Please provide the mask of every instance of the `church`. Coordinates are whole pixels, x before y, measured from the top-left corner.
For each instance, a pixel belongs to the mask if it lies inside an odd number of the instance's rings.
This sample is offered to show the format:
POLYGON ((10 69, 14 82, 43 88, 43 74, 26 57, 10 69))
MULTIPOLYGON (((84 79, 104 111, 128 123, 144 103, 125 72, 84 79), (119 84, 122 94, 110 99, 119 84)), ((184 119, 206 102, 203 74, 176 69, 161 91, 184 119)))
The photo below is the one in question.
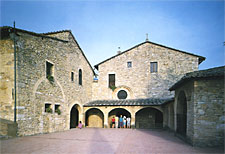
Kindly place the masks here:
POLYGON ((195 146, 220 146, 224 144, 224 66, 199 71, 198 67, 206 59, 204 57, 149 41, 148 38, 143 42, 132 47, 124 51, 119 51, 113 56, 99 63, 92 67, 71 31, 67 30, 45 33, 37 33, 21 29, 4 26, 0 28, 1 32, 0 46, 1 50, 0 62, 1 66, 0 79, 1 112, 0 116, 1 124, 0 136, 21 136, 62 131, 76 128, 80 120, 87 127, 111 128, 112 117, 122 115, 131 118, 131 129, 168 129, 174 132, 178 136, 195 146))

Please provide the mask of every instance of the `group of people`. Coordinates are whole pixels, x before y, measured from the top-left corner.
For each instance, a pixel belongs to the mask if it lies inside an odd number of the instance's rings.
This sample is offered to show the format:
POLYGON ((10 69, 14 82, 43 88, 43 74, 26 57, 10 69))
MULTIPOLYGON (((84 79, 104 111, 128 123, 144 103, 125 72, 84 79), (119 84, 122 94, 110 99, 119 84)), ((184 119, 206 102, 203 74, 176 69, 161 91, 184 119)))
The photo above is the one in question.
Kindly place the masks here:
POLYGON ((112 128, 130 128, 131 124, 131 118, 129 117, 124 116, 120 115, 120 117, 114 116, 113 115, 112 122, 112 128))

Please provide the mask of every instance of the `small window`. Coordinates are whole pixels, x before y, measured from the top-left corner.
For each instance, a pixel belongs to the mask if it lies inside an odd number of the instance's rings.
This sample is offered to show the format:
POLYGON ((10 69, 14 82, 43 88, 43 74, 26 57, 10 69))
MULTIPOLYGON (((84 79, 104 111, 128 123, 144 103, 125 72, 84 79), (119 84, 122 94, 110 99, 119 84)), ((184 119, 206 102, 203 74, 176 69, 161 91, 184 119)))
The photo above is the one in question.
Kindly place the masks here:
POLYGON ((56 104, 55 105, 55 114, 56 112, 59 116, 61 114, 60 105, 56 104))
POLYGON ((82 71, 83 70, 79 69, 79 85, 82 85, 82 71))
POLYGON ((120 90, 117 95, 118 98, 121 99, 126 99, 127 97, 127 92, 124 90, 120 90))
POLYGON ((53 113, 52 112, 51 104, 45 104, 45 112, 49 113, 53 113))
POLYGON ((150 71, 151 73, 156 72, 158 72, 158 69, 157 62, 150 62, 150 71))
POLYGON ((132 62, 130 61, 128 62, 127 63, 127 67, 130 68, 132 67, 132 62))
POLYGON ((71 80, 73 83, 74 79, 74 72, 71 72, 71 80))
POLYGON ((115 74, 109 74, 109 88, 111 88, 115 87, 115 74))
POLYGON ((46 62, 46 78, 53 77, 53 72, 54 70, 53 66, 55 66, 51 63, 47 61, 46 62))

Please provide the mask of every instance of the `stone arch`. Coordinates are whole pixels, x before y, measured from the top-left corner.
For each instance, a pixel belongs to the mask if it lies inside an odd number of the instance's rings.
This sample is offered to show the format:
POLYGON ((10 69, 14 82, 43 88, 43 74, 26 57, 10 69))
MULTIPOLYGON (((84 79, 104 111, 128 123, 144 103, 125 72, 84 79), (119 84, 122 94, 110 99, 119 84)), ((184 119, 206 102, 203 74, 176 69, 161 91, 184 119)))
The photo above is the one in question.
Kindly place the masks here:
POLYGON ((180 91, 178 95, 176 107, 176 132, 181 135, 184 136, 186 136, 187 130, 187 99, 186 95, 184 91, 180 91))
POLYGON ((130 87, 124 85, 120 85, 122 86, 119 86, 114 90, 112 95, 113 99, 118 99, 118 96, 117 95, 119 91, 124 90, 127 94, 127 98, 125 99, 132 99, 133 97, 133 93, 130 87))
POLYGON ((135 127, 138 128, 148 128, 146 129, 153 128, 162 128, 163 126, 163 112, 156 108, 150 107, 145 107, 139 110, 135 113, 135 127))
POLYGON ((71 107, 70 108, 70 130, 72 128, 76 128, 78 125, 81 118, 80 119, 81 109, 80 105, 76 104, 75 104, 71 107))
MULTIPOLYGON (((45 117, 47 116, 43 116, 43 111, 44 113, 45 111, 45 103, 49 103, 51 104, 51 108, 54 109, 55 104, 59 105, 62 110, 61 116, 63 116, 67 113, 63 111, 67 110, 66 109, 64 103, 65 101, 66 103, 66 99, 64 91, 61 85, 57 80, 55 77, 54 82, 54 87, 48 90, 45 90, 45 92, 40 91, 38 90, 42 88, 47 89, 44 87, 49 87, 50 83, 49 82, 47 78, 46 80, 46 76, 43 76, 37 80, 33 87, 31 101, 33 103, 32 106, 32 113, 33 111, 32 117, 31 117, 34 125, 35 131, 34 129, 34 134, 38 133, 49 132, 56 128, 56 126, 54 129, 50 122, 48 122, 48 118, 45 117), (49 92, 53 94, 49 100, 47 96, 46 98, 46 92, 48 93, 49 92), (51 91, 55 89, 57 88, 59 89, 57 94, 56 94, 51 91), (45 122, 50 124, 49 128, 46 128, 49 126, 44 125, 45 122), (38 114, 37 116, 37 113, 42 113, 42 114, 38 114)), ((68 123, 62 123, 58 125, 65 125, 68 123)))
POLYGON ((103 128, 104 126, 104 114, 100 109, 96 108, 92 108, 88 109, 85 113, 85 125, 88 127, 96 127, 103 128))
POLYGON ((113 116, 116 117, 116 116, 119 117, 122 115, 122 118, 124 116, 132 118, 131 117, 131 112, 129 111, 125 108, 116 108, 112 109, 112 110, 108 112, 108 123, 111 128, 112 124, 112 120, 113 116))

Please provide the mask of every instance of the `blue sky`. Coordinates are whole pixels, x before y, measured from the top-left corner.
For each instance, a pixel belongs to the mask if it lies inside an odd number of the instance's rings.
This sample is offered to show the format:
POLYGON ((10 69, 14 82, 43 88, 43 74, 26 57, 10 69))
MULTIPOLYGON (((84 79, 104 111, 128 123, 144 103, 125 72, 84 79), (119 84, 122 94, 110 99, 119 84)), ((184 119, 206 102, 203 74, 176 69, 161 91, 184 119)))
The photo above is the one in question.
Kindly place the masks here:
POLYGON ((224 65, 224 5, 224 1, 220 0, 210 1, 158 1, 154 0, 136 1, 135 0, 115 1, 92 0, 86 1, 52 1, 1 1, 1 17, 0 26, 12 26, 15 19, 16 27, 27 30, 39 33, 70 29, 92 65, 96 64, 116 54, 119 46, 123 51, 145 41, 146 33, 148 33, 150 41, 167 46, 206 57, 206 60, 199 66, 199 70, 224 65))

